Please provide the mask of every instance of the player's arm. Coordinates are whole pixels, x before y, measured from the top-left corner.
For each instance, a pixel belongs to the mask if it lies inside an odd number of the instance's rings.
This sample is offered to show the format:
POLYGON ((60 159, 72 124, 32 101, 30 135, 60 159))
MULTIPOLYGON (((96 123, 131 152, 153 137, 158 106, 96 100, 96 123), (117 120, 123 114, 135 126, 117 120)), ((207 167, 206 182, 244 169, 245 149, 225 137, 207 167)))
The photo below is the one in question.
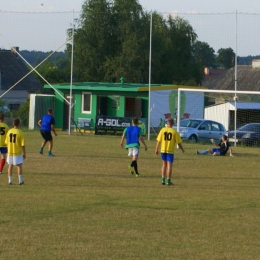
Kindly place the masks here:
POLYGON ((139 136, 139 140, 142 142, 145 147, 145 152, 147 150, 147 146, 142 136, 139 136))
POLYGON ((215 139, 210 139, 210 140, 212 143, 213 144, 217 147, 220 147, 221 143, 217 144, 214 140, 215 139))
POLYGON ((178 144, 179 147, 182 151, 184 154, 184 149, 181 143, 178 144))
POLYGON ((55 123, 55 120, 53 116, 50 122, 51 128, 51 132, 52 130, 56 137, 57 135, 57 134, 54 127, 55 123))
POLYGON ((160 143, 161 142, 157 141, 155 149, 155 154, 158 155, 159 151, 158 151, 160 144, 160 143))
POLYGON ((26 153, 25 146, 22 146, 23 155, 23 159, 26 159, 26 153))
POLYGON ((42 119, 38 120, 38 124, 41 128, 41 124, 42 120, 40 120, 42 119))
POLYGON ((55 135, 56 137, 57 135, 57 133, 56 132, 53 124, 51 124, 51 129, 55 135))
POLYGON ((120 145, 122 148, 123 146, 125 137, 125 133, 123 133, 121 138, 120 145))

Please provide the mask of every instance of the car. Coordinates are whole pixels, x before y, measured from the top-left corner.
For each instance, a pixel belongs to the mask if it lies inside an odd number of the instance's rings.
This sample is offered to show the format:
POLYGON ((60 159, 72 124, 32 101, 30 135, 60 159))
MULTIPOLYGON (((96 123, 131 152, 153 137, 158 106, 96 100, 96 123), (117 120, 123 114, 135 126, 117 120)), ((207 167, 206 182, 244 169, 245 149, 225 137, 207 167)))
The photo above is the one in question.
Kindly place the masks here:
MULTIPOLYGON (((199 141, 202 142, 209 142, 211 138, 212 140, 213 138, 215 142, 221 141, 222 136, 226 134, 226 130, 224 126, 220 123, 215 121, 204 119, 184 119, 180 121, 180 128, 179 132, 181 137, 183 141, 188 141, 188 140, 195 143, 199 141)), ((177 126, 174 126, 175 129, 177 129, 177 126)))
POLYGON ((3 105, 4 106, 0 106, 0 112, 5 113, 11 112, 10 111, 10 110, 7 106, 3 105))
POLYGON ((234 131, 229 131, 228 134, 229 142, 233 142, 240 143, 243 145, 252 146, 259 146, 260 144, 260 123, 249 123, 245 125, 244 125, 236 130, 236 136, 234 131))

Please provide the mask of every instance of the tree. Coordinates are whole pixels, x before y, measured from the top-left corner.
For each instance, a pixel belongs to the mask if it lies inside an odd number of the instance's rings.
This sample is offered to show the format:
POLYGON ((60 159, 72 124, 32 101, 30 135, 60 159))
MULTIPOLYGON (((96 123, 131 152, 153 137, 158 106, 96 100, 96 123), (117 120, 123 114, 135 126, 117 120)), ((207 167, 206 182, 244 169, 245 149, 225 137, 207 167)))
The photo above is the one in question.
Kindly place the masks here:
POLYGON ((223 67, 227 69, 228 69, 234 66, 235 60, 235 54, 232 48, 226 48, 224 49, 222 48, 217 51, 218 55, 216 59, 216 61, 219 67, 223 67))
MULTIPOLYGON (((75 79, 78 81, 101 81, 106 73, 104 64, 107 58, 113 57, 117 47, 114 35, 114 23, 111 11, 111 2, 104 0, 87 0, 83 5, 81 17, 79 21, 79 28, 76 28, 75 32, 74 43, 75 48, 74 53, 74 64, 75 79)), ((67 47, 67 51, 70 53, 71 48, 67 47)))
MULTIPOLYGON (((68 58, 62 57, 57 57, 55 61, 53 62, 49 60, 47 60, 38 67, 37 70, 40 75, 50 83, 64 83, 69 81, 70 79, 70 64, 68 58)), ((36 73, 33 74, 38 78, 41 83, 46 84, 46 82, 36 73)), ((40 61, 38 58, 37 62, 40 63, 40 61)))
POLYGON ((192 52, 192 47, 196 40, 197 36, 189 22, 185 20, 180 17, 176 17, 174 20, 170 15, 167 21, 168 33, 169 37, 168 38, 168 64, 170 65, 172 76, 172 82, 176 84, 181 84, 198 85, 202 81, 203 73, 200 69, 198 64, 193 57, 192 52))
MULTIPOLYGON (((83 6, 83 10, 79 22, 79 26, 75 29, 74 46, 74 80, 79 81, 96 81, 119 82, 119 79, 123 76, 126 82, 148 83, 148 79, 150 40, 150 13, 145 12, 137 0, 86 0, 83 6)), ((152 52, 152 83, 167 83, 165 84, 192 82, 192 84, 199 84, 203 75, 200 64, 194 59, 192 49, 197 37, 191 25, 185 20, 179 17, 173 19, 170 15, 167 19, 153 11, 152 52)), ((70 57, 71 49, 71 45, 68 43, 67 48, 68 57, 70 57)), ((67 34, 71 35, 71 29, 69 29, 67 34)))
POLYGON ((215 53, 214 49, 211 47, 210 47, 208 43, 199 41, 196 41, 192 47, 193 47, 193 55, 195 60, 201 64, 201 66, 205 67, 216 68, 215 59, 216 58, 214 53, 215 53))

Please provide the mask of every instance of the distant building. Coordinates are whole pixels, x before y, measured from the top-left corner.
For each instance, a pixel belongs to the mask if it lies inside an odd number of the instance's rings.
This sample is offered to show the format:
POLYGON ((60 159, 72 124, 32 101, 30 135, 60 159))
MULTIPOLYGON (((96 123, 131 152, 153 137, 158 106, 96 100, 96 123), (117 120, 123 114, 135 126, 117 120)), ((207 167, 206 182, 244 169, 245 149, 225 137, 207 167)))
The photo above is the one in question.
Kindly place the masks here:
MULTIPOLYGON (((244 95, 239 95, 239 101, 250 102, 260 102, 260 95, 250 95, 250 91, 260 91, 260 60, 252 60, 252 65, 237 65, 237 91, 248 91, 249 93, 248 95, 242 94, 244 95)), ((210 89, 221 90, 230 90, 235 91, 235 67, 233 67, 220 74, 215 77, 209 78, 203 83, 203 87, 210 89)), ((227 101, 233 100, 234 94, 217 94, 207 94, 207 100, 206 105, 211 105, 216 104, 223 103, 227 101)))
POLYGON ((204 85, 209 81, 216 78, 221 75, 225 73, 228 70, 226 69, 213 69, 206 67, 204 69, 204 77, 202 81, 202 85, 204 85))
POLYGON ((30 71, 25 63, 19 56, 16 52, 20 50, 16 46, 16 51, 6 50, 0 50, 0 94, 3 94, 7 90, 13 86, 15 86, 1 98, 5 101, 7 106, 11 109, 18 109, 21 104, 28 98, 30 93, 35 93, 38 91, 42 91, 43 87, 39 80, 31 73, 23 79, 22 79, 25 75, 29 73, 30 71), (19 83, 15 85, 18 81, 19 83))
MULTIPOLYGON (((242 91, 260 91, 260 61, 258 60, 252 60, 252 65, 238 65, 237 68, 237 90, 242 91)), ((209 89, 226 90, 235 90, 235 67, 233 67, 218 75, 214 77, 213 77, 206 81, 204 81, 203 86, 209 88, 209 89)))

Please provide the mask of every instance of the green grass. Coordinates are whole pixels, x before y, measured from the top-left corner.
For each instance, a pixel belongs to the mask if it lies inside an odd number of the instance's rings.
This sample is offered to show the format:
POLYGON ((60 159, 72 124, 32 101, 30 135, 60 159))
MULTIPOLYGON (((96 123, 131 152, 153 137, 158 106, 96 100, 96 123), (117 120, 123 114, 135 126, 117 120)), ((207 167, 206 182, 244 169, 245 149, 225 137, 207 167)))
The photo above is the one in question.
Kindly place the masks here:
POLYGON ((7 185, 7 164, 0 178, 1 210, 0 215, 0 259, 145 259, 260 259, 260 168, 259 149, 242 147, 234 148, 234 157, 195 156, 195 151, 207 148, 210 145, 194 144, 184 144, 185 154, 176 149, 173 171, 173 187, 161 186, 160 181, 161 158, 154 155, 155 140, 148 142, 148 152, 142 146, 139 161, 140 178, 136 178, 130 174, 127 168, 130 160, 125 149, 119 148, 120 136, 96 136, 92 134, 80 135, 74 133, 70 136, 61 131, 54 139, 54 158, 46 157, 47 148, 42 156, 37 152, 42 141, 38 132, 25 132, 27 156, 23 166, 25 186, 19 186, 15 167, 13 174, 13 186, 7 185))

